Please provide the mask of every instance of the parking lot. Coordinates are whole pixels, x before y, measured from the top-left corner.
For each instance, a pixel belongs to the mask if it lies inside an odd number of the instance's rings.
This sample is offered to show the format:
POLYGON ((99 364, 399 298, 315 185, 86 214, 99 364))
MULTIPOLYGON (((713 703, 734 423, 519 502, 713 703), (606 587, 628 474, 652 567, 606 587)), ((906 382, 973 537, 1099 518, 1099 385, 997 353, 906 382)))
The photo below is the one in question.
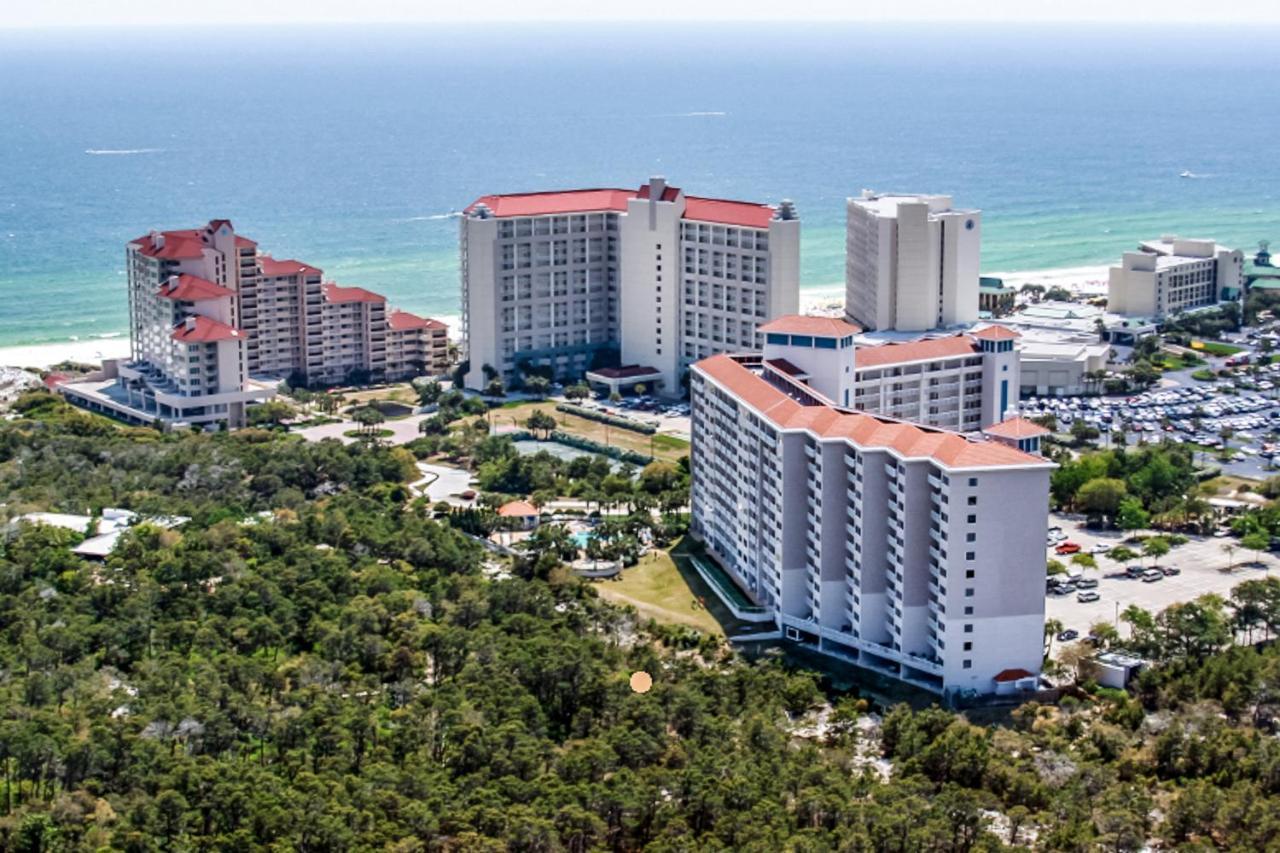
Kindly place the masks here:
MULTIPOLYGON (((1109 446, 1113 432, 1124 432, 1127 442, 1173 440, 1215 451, 1224 447, 1223 430, 1230 430, 1231 460, 1218 463, 1225 473, 1262 479, 1273 474, 1280 462, 1280 364, 1266 365, 1257 377, 1243 375, 1208 383, 1191 379, 1192 369, 1164 373, 1160 386, 1139 394, 1107 397, 1031 398, 1021 403, 1021 414, 1031 418, 1051 414, 1057 419, 1059 432, 1068 432, 1077 421, 1101 430, 1100 446, 1109 446)), ((1226 363, 1226 358, 1210 359, 1210 369, 1222 369, 1226 363)))
MULTIPOLYGON (((1092 624, 1103 621, 1115 623, 1123 636, 1128 632, 1118 617, 1131 603, 1155 613, 1175 603, 1189 601, 1207 593, 1215 593, 1226 597, 1232 588, 1247 579, 1264 577, 1272 571, 1280 571, 1280 558, 1265 551, 1259 556, 1239 548, 1235 538, 1193 537, 1188 543, 1174 548, 1157 563, 1161 566, 1176 566, 1181 573, 1149 583, 1125 574, 1126 565, 1138 563, 1148 568, 1152 563, 1151 558, 1140 558, 1123 565, 1102 554, 1094 555, 1099 568, 1084 570, 1084 577, 1098 578, 1099 601, 1087 603, 1078 602, 1075 592, 1064 595, 1048 594, 1046 598, 1046 619, 1058 619, 1065 628, 1075 629, 1084 637, 1092 624), (1238 546, 1231 558, 1223 550, 1224 543, 1238 546), (1228 571, 1229 560, 1234 566, 1228 571)), ((1114 547, 1123 544, 1124 533, 1084 531, 1082 522, 1051 514, 1050 523, 1061 527, 1069 542, 1078 543, 1086 553, 1097 543, 1106 543, 1114 547)), ((1048 557, 1070 565, 1070 556, 1057 556, 1051 546, 1047 551, 1048 557)))

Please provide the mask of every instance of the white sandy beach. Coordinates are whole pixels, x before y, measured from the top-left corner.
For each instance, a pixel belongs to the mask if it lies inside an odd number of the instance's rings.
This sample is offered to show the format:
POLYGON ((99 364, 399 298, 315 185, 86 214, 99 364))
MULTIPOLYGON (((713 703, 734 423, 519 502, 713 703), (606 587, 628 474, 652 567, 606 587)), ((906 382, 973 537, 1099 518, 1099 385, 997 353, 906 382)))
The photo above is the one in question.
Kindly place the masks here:
POLYGON ((81 363, 96 364, 107 358, 128 357, 130 350, 128 337, 118 337, 10 347, 0 347, 0 365, 24 368, 46 368, 64 361, 73 361, 81 363))

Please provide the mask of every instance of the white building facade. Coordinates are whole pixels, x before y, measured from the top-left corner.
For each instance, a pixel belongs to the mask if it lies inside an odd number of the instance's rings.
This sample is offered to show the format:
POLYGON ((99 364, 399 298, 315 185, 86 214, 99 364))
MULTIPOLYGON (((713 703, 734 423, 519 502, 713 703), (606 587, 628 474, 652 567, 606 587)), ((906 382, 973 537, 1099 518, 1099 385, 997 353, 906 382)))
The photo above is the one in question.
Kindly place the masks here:
MULTIPOLYGON (((692 529, 712 557, 753 602, 766 608, 783 635, 822 652, 941 694, 988 694, 1035 687, 1043 653, 1044 547, 1051 462, 1001 441, 976 438, 837 406, 796 374, 797 364, 766 356, 717 355, 692 366, 692 529)), ((854 346, 832 329, 836 348, 813 348, 825 359, 838 359, 854 346)))
POLYGON ((662 393, 678 394, 687 365, 711 354, 759 346, 756 327, 767 318, 798 309, 799 219, 789 202, 773 207, 754 203, 693 197, 655 177, 637 190, 599 189, 482 197, 467 208, 460 225, 464 357, 469 363, 466 386, 483 389, 494 376, 516 381, 526 368, 549 369, 556 378, 576 379, 588 370, 618 365, 649 367, 662 393))
POLYGON ((901 342, 867 342, 858 326, 839 319, 786 315, 760 327, 764 337, 763 356, 766 364, 776 364, 835 404, 867 412, 963 432, 975 431, 1003 420, 1016 407, 1020 388, 1020 362, 1016 344, 1020 335, 1002 326, 989 326, 970 333, 930 337, 901 342))
POLYGON ((104 365, 103 382, 73 383, 58 388, 72 402, 137 423, 161 422, 168 426, 243 426, 246 406, 272 397, 280 379, 310 383, 399 379, 447 369, 447 346, 444 324, 400 312, 388 314, 384 298, 363 289, 324 284, 321 270, 295 260, 277 260, 259 252, 256 242, 237 234, 228 220, 214 220, 201 228, 150 233, 126 244, 131 345, 130 359, 104 365))
POLYGON ((1110 312, 1121 315, 1157 319, 1185 311, 1239 298, 1243 287, 1244 256, 1242 252, 1219 245, 1212 240, 1189 239, 1167 236, 1141 243, 1138 251, 1124 253, 1121 263, 1110 268, 1107 307, 1110 312))
POLYGON ((978 320, 981 211, 953 208, 950 196, 883 194, 864 189, 860 197, 847 199, 846 266, 846 318, 869 330, 920 331, 972 323, 978 320))

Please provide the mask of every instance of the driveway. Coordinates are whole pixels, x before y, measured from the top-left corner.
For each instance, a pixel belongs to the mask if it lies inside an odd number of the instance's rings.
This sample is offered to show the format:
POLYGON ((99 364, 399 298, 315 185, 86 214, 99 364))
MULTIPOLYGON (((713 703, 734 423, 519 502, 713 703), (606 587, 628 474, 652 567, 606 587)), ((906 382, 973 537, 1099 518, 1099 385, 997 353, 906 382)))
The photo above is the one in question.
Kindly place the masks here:
POLYGON ((459 496, 463 491, 474 488, 472 474, 465 470, 447 466, 420 462, 416 465, 424 477, 410 485, 415 491, 426 494, 432 502, 444 501, 457 506, 472 506, 472 501, 463 500, 459 496))
MULTIPOLYGON (((433 415, 423 414, 399 419, 386 421, 377 428, 381 430, 390 430, 393 434, 380 439, 384 442, 395 445, 405 444, 419 437, 419 423, 433 415)), ((353 421, 347 421, 305 428, 295 432, 308 441, 319 441, 330 438, 334 438, 346 444, 352 443, 358 439, 344 435, 346 432, 358 429, 359 425, 353 421)))

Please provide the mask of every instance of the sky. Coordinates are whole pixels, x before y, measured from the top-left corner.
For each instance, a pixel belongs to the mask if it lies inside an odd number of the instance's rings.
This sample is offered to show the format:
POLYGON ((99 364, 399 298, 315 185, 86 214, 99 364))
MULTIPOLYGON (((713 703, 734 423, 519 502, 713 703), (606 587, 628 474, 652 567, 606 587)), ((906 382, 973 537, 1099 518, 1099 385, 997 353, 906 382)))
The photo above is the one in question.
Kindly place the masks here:
POLYGON ((893 21, 916 22, 952 21, 1030 23, 1054 21, 1173 23, 1280 23, 1280 3, 1275 0, 1221 0, 1211 5, 1199 0, 971 0, 962 4, 952 0, 788 0, 644 0, 474 0, 460 3, 455 0, 222 0, 218 2, 156 3, 152 0, 0 0, 0 28, 43 28, 97 26, 317 23, 448 22, 583 21, 587 22, 711 20, 716 21, 893 21))

